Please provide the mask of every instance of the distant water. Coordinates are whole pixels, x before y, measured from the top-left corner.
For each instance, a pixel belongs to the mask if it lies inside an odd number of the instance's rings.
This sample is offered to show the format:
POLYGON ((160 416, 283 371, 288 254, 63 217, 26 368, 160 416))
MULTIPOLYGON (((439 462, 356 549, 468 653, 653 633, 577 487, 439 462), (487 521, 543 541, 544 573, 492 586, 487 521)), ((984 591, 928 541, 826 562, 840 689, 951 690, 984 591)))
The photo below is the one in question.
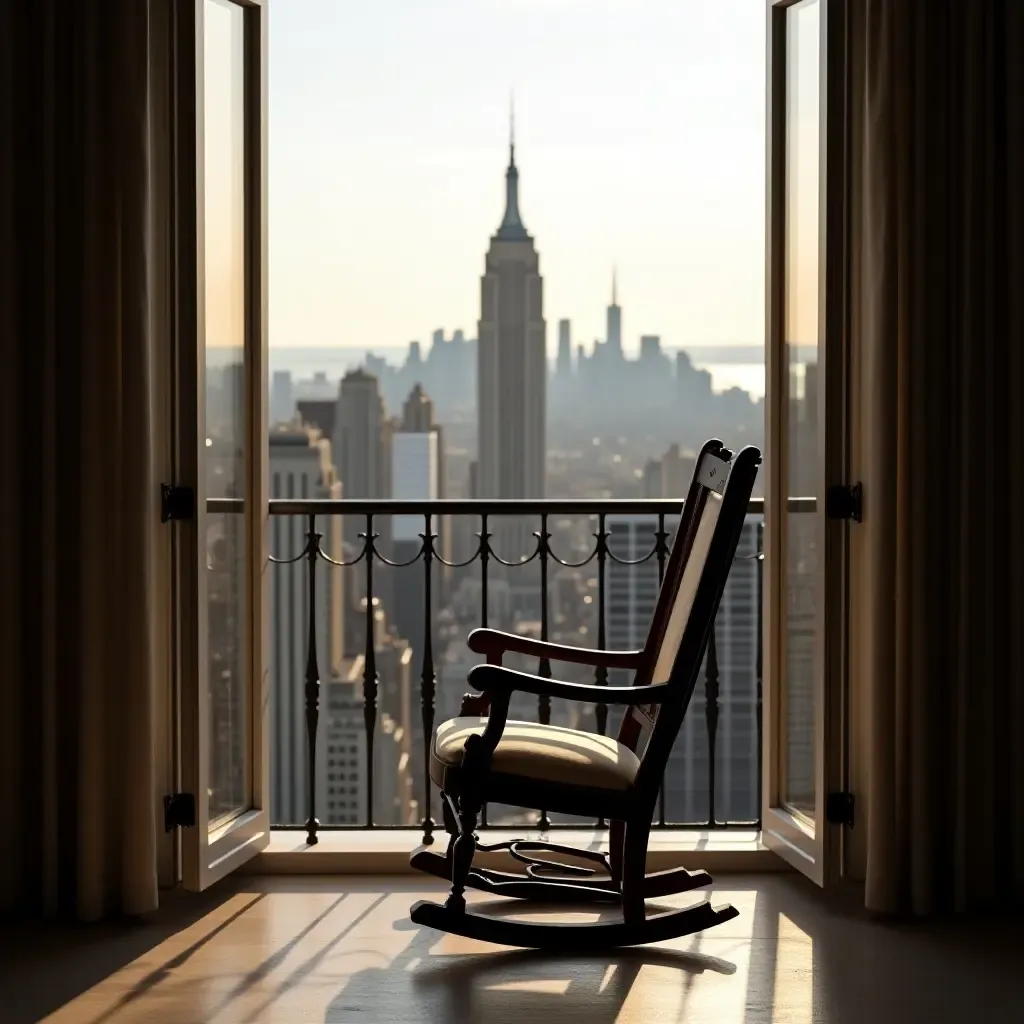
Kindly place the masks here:
MULTIPOLYGON (((762 350, 753 346, 694 346, 686 350, 695 366, 711 373, 713 390, 720 392, 737 386, 756 398, 763 397, 765 390, 765 377, 762 350)), ((361 364, 368 354, 366 350, 324 347, 270 347, 270 371, 288 371, 297 379, 309 378, 318 372, 325 373, 329 379, 336 380, 348 370, 361 364)), ((388 346, 372 350, 372 354, 394 365, 400 365, 407 353, 406 346, 388 346)), ((226 360, 237 354, 230 350, 222 350, 226 360)), ((218 355, 213 350, 209 354, 211 362, 219 361, 218 355)), ((674 350, 667 350, 667 354, 674 357, 674 350)))

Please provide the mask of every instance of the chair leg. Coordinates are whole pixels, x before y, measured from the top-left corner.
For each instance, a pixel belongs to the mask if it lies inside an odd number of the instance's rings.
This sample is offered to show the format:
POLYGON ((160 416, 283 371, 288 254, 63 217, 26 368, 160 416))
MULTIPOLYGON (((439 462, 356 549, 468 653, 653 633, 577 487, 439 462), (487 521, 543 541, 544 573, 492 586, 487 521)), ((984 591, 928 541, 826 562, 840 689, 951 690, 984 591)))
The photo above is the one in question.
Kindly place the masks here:
POLYGON ((477 807, 464 797, 459 799, 459 813, 460 829, 458 837, 455 839, 451 857, 452 887, 445 904, 448 910, 465 911, 466 904, 464 896, 466 881, 471 867, 477 843, 475 832, 477 816, 477 807))
POLYGON ((459 825, 458 818, 452 806, 450 799, 446 794, 442 794, 442 811, 443 823, 447 832, 453 836, 457 836, 459 832, 459 825))
POLYGON ((612 821, 610 824, 609 855, 611 882, 621 889, 623 860, 624 853, 625 823, 621 821, 612 821))
POLYGON ((623 846, 622 881, 622 897, 623 919, 627 925, 642 924, 645 918, 644 886, 646 874, 646 860, 650 826, 633 821, 626 824, 623 846))

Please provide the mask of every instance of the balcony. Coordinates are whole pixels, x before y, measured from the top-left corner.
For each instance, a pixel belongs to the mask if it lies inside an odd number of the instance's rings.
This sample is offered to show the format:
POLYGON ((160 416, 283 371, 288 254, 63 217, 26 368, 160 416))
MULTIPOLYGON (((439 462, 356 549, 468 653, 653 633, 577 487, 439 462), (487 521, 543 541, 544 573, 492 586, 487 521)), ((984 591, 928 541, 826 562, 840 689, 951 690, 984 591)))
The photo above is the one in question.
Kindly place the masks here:
MULTIPOLYGON (((271 821, 278 834, 299 832, 309 847, 329 833, 377 830, 413 831, 427 845, 444 829, 428 776, 426 743, 437 723, 458 714, 473 656, 464 645, 470 629, 488 625, 572 645, 627 649, 642 646, 672 543, 680 502, 665 500, 364 500, 282 499, 271 501, 268 639, 270 676, 271 821)), ((761 641, 763 505, 754 499, 695 693, 673 754, 654 824, 661 833, 759 833, 762 781, 762 674, 761 641)), ((522 696, 512 715, 609 734, 619 728, 615 712, 602 704, 582 707, 522 696)), ((484 830, 600 832, 606 823, 490 806, 481 820, 484 830)), ((564 678, 604 685, 630 682, 625 671, 559 665, 564 678)), ((214 736, 231 735, 230 704, 211 693, 214 736)), ((234 785, 222 743, 210 799, 234 785)), ((508 665, 551 676, 549 661, 509 656, 508 665)), ((232 500, 210 500, 209 512, 221 515, 241 511, 232 500)))

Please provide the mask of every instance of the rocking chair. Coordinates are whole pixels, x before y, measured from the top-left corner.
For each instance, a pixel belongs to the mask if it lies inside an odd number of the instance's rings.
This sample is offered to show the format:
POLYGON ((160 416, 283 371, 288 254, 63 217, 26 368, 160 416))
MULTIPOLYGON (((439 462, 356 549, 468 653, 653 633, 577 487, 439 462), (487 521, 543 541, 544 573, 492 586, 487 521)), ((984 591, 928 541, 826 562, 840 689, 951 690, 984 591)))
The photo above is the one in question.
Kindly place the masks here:
POLYGON ((470 649, 488 658, 468 674, 471 685, 483 694, 463 703, 463 716, 441 724, 434 734, 430 775, 441 791, 451 838, 445 857, 422 849, 412 857, 411 865, 452 883, 444 905, 420 900, 410 909, 413 922, 447 932, 504 945, 530 948, 627 946, 665 940, 697 932, 737 916, 733 906, 714 908, 708 903, 646 917, 644 900, 692 890, 712 883, 709 874, 677 869, 646 874, 646 854, 651 824, 668 759, 694 689, 709 636, 738 542, 761 456, 752 446, 734 456, 716 440, 703 446, 685 502, 647 641, 642 651, 616 652, 567 647, 488 629, 475 629, 468 640, 470 649), (598 818, 610 821, 610 855, 543 842, 479 843, 475 834, 479 809, 490 802, 598 818), (542 925, 467 911, 464 893, 467 887, 498 895, 553 902, 615 903, 622 907, 622 921, 542 925), (626 707, 617 739, 556 726, 506 720, 514 691, 586 702, 626 707), (571 663, 636 670, 633 686, 612 687, 563 682, 502 667, 501 658, 506 651, 571 663), (524 874, 472 867, 474 852, 506 851, 529 866, 524 874), (543 851, 598 863, 605 873, 595 877, 590 869, 530 855, 543 851))

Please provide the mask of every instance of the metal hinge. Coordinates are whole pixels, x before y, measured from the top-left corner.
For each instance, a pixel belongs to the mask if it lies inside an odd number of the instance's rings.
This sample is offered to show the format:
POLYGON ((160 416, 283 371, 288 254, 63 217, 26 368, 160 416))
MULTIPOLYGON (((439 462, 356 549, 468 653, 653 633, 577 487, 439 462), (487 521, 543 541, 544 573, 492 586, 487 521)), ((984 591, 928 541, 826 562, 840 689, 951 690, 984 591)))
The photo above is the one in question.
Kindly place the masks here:
POLYGON ((195 495, 193 489, 189 487, 161 484, 161 522, 189 520, 195 517, 195 495))
POLYGON ((834 792, 827 795, 825 813, 826 821, 831 824, 844 825, 852 827, 854 823, 854 795, 849 792, 834 792))
POLYGON ((863 488, 861 483, 856 483, 852 485, 836 485, 828 488, 826 495, 826 516, 831 519, 850 520, 858 523, 862 522, 863 506, 863 488))
POLYGON ((196 804, 194 795, 190 793, 177 793, 164 796, 164 817, 165 831, 169 832, 176 828, 185 827, 194 827, 196 823, 196 804))

